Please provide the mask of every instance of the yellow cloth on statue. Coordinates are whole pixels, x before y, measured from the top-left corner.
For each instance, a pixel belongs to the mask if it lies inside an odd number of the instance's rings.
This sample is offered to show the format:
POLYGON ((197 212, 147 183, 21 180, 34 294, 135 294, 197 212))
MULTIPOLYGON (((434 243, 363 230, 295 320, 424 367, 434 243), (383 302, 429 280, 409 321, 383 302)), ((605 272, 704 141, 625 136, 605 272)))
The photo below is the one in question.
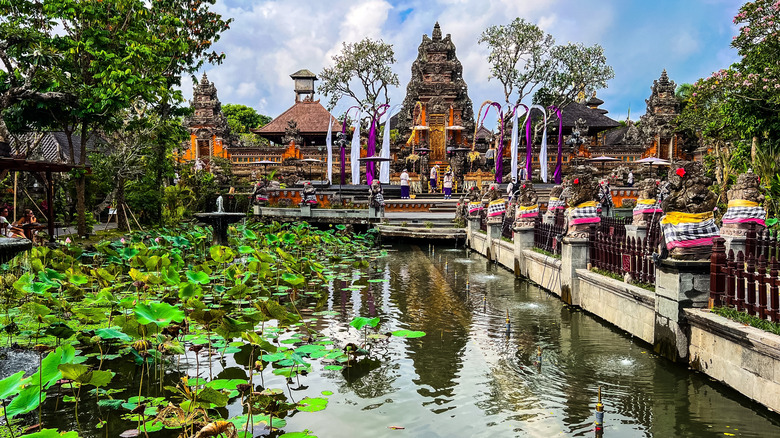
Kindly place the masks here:
POLYGON ((574 207, 575 208, 596 207, 597 205, 598 204, 594 201, 589 201, 580 204, 574 207))
POLYGON ((550 197, 548 202, 551 201, 557 201, 560 199, 557 197, 550 197))
POLYGON ((538 208, 538 205, 534 205, 530 206, 518 206, 518 210, 523 211, 527 211, 534 210, 538 208))
POLYGON ((757 207, 760 205, 756 202, 745 200, 738 199, 736 200, 731 200, 727 203, 729 208, 734 207, 757 207))
POLYGON ((637 202, 638 205, 652 205, 656 204, 657 201, 653 199, 639 199, 637 202))
POLYGON ((714 218, 713 212, 696 213, 668 212, 661 220, 661 224, 670 224, 677 225, 681 223, 699 223, 714 218))

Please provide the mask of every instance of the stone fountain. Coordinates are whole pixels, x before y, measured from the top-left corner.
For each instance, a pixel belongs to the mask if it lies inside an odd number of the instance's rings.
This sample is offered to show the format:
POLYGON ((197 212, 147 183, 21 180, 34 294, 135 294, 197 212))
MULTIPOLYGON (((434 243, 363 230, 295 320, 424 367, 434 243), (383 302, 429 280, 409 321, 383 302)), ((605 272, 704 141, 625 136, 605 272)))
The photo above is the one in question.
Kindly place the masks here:
POLYGON ((212 212, 196 213, 195 216, 200 220, 213 228, 213 243, 219 245, 227 245, 228 241, 227 234, 227 229, 229 225, 237 222, 246 217, 246 213, 235 213, 225 212, 223 206, 223 197, 220 195, 217 199, 217 212, 212 212))

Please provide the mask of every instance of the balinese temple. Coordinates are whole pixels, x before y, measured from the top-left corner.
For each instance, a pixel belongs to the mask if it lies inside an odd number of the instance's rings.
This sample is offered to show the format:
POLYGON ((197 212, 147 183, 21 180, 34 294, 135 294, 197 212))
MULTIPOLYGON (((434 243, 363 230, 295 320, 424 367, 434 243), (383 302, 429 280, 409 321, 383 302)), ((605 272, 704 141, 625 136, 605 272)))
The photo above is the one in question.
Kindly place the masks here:
POLYGON ((617 158, 624 162, 632 162, 642 158, 653 157, 664 159, 691 159, 685 148, 684 138, 676 132, 676 120, 680 113, 680 104, 675 94, 676 86, 674 81, 669 80, 667 73, 664 69, 659 79, 654 81, 650 97, 646 101, 647 106, 645 114, 641 116, 639 126, 628 119, 625 126, 610 131, 605 134, 602 148, 594 148, 592 152, 617 158))
POLYGON ((206 165, 212 157, 229 158, 227 150, 231 142, 231 135, 227 120, 221 110, 221 104, 217 96, 217 90, 213 83, 209 81, 205 72, 199 83, 195 86, 190 106, 194 111, 193 115, 185 119, 184 125, 190 134, 189 142, 182 143, 180 154, 181 160, 192 161, 199 159, 206 165))
POLYGON ((324 146, 330 120, 333 120, 332 131, 341 131, 341 123, 322 106, 319 99, 314 100, 314 82, 318 80, 315 74, 305 68, 290 75, 295 84, 295 100, 294 105, 260 129, 252 129, 252 132, 278 145, 290 146, 291 142, 300 147, 324 146), (290 136, 291 129, 298 134, 290 136))
POLYGON ((467 135, 474 132, 474 118, 472 102, 468 95, 467 85, 463 78, 463 68, 456 55, 456 49, 449 34, 443 37, 438 21, 433 28, 432 36, 423 35, 418 51, 418 57, 412 64, 410 81, 408 85, 402 109, 398 117, 397 127, 401 139, 408 139, 411 135, 413 144, 428 146, 431 150, 430 154, 433 161, 445 160, 447 147, 467 146, 468 142, 467 135))
POLYGON ((647 142, 647 149, 643 157, 655 157, 667 160, 672 159, 685 159, 685 155, 682 138, 675 132, 677 127, 676 120, 680 113, 680 103, 675 94, 676 84, 668 78, 666 70, 662 71, 660 78, 653 83, 651 96, 646 100, 647 110, 645 114, 640 117, 640 125, 647 142))

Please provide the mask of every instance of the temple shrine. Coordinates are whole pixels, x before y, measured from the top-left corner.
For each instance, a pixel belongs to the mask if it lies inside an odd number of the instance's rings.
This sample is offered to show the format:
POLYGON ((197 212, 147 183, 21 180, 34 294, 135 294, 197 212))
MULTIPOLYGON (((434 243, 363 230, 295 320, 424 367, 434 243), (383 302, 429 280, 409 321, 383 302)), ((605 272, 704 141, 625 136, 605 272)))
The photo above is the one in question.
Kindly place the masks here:
POLYGON ((228 149, 232 143, 232 138, 226 118, 221 110, 221 104, 217 96, 217 89, 204 73, 199 83, 194 87, 193 96, 190 105, 193 110, 193 115, 185 119, 183 124, 190 134, 190 140, 181 145, 180 160, 191 161, 199 160, 207 167, 212 157, 229 158, 228 149))
POLYGON ((440 25, 436 22, 431 37, 423 35, 418 51, 418 57, 411 65, 411 77, 401 111, 397 119, 397 128, 402 139, 412 138, 410 143, 430 147, 430 159, 434 162, 442 162, 448 158, 447 152, 457 147, 469 145, 467 133, 474 132, 474 121, 473 104, 468 95, 467 85, 463 78, 463 67, 456 55, 456 49, 449 33, 443 38, 440 25))

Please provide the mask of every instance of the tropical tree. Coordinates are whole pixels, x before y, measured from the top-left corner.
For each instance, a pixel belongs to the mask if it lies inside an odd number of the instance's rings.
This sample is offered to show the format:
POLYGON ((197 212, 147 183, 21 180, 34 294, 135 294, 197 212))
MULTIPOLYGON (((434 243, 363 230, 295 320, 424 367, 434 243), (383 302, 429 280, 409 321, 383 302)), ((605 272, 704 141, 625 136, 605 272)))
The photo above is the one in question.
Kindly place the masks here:
POLYGON ((229 127, 234 134, 243 134, 250 133, 250 129, 262 127, 271 121, 271 117, 259 114, 254 108, 239 104, 223 104, 222 111, 227 119, 229 127))
MULTIPOLYGON (((86 163, 88 139, 99 131, 113 131, 121 126, 119 114, 139 100, 150 103, 165 118, 175 116, 175 104, 183 100, 175 86, 180 84, 182 74, 192 74, 205 62, 220 62, 224 56, 209 49, 230 23, 208 9, 216 0, 160 0, 153 2, 138 0, 97 1, 57 0, 40 1, 21 0, 12 2, 0 2, 0 41, 8 42, 0 55, 6 70, 0 77, 3 83, 0 113, 11 129, 55 129, 63 131, 68 139, 70 161, 78 166, 86 163), (74 138, 74 133, 81 139, 77 143, 74 138)), ((79 234, 86 234, 85 176, 83 170, 77 177, 76 185, 79 234)))
POLYGON ((517 18, 507 25, 495 25, 488 27, 482 34, 478 42, 486 44, 489 50, 488 60, 491 66, 491 77, 502 83, 506 104, 518 103, 530 96, 534 96, 534 102, 545 105, 555 104, 559 106, 564 106, 574 100, 579 93, 606 87, 608 80, 614 77, 614 72, 606 62, 602 47, 598 45, 586 46, 580 43, 571 43, 564 45, 555 45, 554 38, 535 25, 521 18, 517 18))
POLYGON ((754 168, 760 175, 774 206, 780 198, 780 179, 773 173, 775 166, 771 163, 763 161, 776 159, 780 134, 780 120, 776 117, 780 107, 780 68, 776 61, 780 51, 780 3, 768 0, 761 0, 745 3, 733 20, 739 27, 738 35, 732 40, 732 47, 737 48, 741 59, 729 67, 713 73, 708 77, 700 79, 694 84, 690 99, 679 119, 681 128, 695 132, 701 143, 714 151, 716 171, 722 189, 726 188, 737 172, 748 166, 730 166, 735 161, 730 158, 737 150, 748 151, 747 162, 752 161, 754 168))
POLYGON ((333 66, 324 68, 319 75, 321 83, 318 88, 319 93, 329 97, 328 109, 332 110, 343 96, 347 96, 364 108, 376 108, 379 104, 389 104, 388 87, 400 85, 398 75, 392 71, 392 66, 396 61, 392 45, 383 42, 366 38, 356 43, 342 43, 342 49, 340 53, 332 56, 333 66))

